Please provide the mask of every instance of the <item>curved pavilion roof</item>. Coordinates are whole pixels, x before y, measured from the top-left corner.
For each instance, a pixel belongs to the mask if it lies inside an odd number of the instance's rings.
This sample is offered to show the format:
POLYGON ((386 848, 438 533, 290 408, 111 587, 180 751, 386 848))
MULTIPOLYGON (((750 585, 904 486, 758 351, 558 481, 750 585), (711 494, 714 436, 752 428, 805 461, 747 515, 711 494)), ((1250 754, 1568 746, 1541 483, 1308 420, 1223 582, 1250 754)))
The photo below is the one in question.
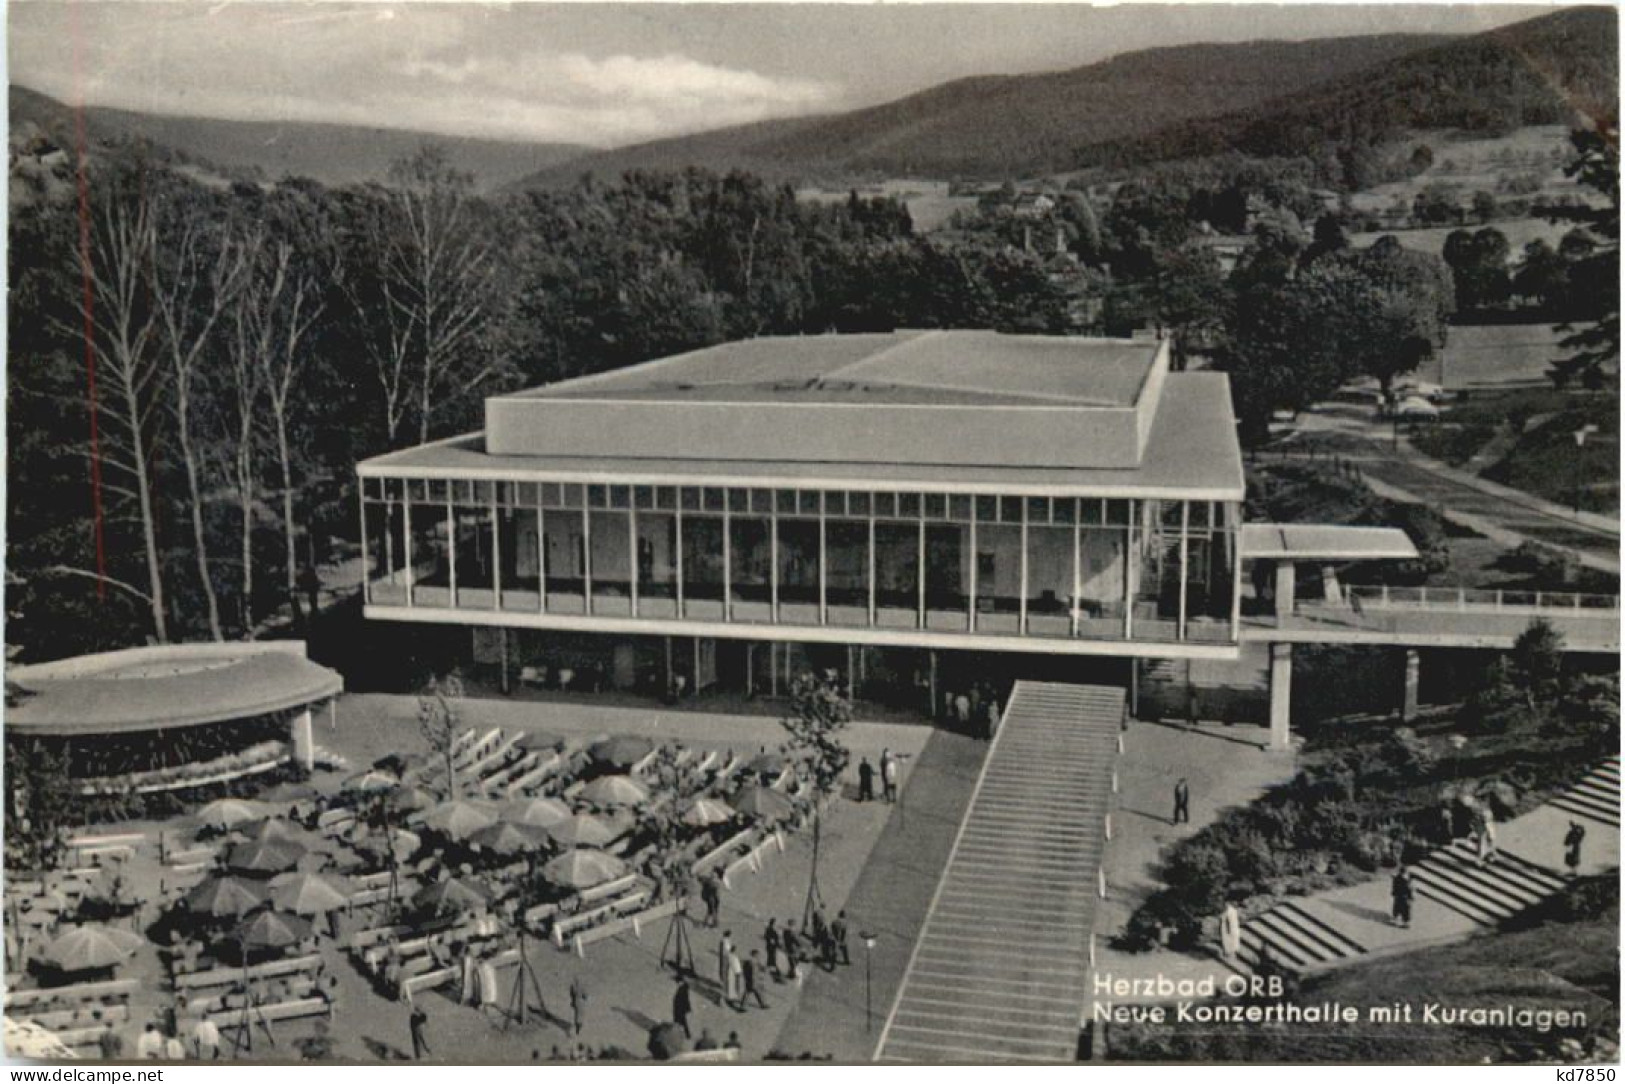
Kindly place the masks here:
POLYGON ((14 733, 67 737, 150 731, 244 719, 297 708, 337 695, 344 689, 340 674, 308 660, 299 641, 258 643, 162 645, 84 656, 41 665, 10 668, 7 678, 16 701, 5 712, 5 727, 14 733))

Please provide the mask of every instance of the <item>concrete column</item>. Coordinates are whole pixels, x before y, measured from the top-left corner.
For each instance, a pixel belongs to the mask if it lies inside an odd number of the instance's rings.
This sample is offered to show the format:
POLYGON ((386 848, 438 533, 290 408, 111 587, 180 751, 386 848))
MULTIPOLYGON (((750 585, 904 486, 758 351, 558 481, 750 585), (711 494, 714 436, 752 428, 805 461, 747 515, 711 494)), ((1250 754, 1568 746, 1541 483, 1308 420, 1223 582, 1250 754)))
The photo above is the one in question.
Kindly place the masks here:
POLYGON ((1289 560, 1277 561, 1275 575, 1275 610, 1277 617, 1282 619, 1291 616, 1296 587, 1296 564, 1289 560))
POLYGON ((294 760, 307 771, 313 770, 315 749, 313 735, 313 723, 311 710, 306 706, 292 721, 290 727, 290 740, 294 760))
POLYGON ((1409 722, 1415 718, 1418 712, 1420 672, 1420 649, 1408 648, 1405 652, 1401 717, 1402 721, 1409 722))
POLYGON ((1270 706, 1270 731, 1269 748, 1273 750, 1290 749, 1290 724, 1292 657, 1292 645, 1288 643, 1271 643, 1269 647, 1270 653, 1270 673, 1269 684, 1270 706))

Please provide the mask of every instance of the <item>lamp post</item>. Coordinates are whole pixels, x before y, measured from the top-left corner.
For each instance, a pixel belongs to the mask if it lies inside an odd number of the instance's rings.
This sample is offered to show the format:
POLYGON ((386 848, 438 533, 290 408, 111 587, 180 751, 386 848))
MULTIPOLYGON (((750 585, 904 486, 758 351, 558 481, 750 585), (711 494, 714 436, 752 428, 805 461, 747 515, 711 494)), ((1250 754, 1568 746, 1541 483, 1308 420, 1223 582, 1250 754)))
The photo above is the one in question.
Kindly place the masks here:
POLYGON ((868 931, 860 931, 859 936, 865 946, 865 977, 866 1033, 871 1033, 873 1021, 872 1006, 872 951, 877 941, 877 935, 868 931))
POLYGON ((1573 502, 1573 510, 1576 516, 1580 513, 1584 474, 1584 451, 1586 439, 1589 435, 1596 432, 1598 428, 1595 424, 1588 424, 1576 430, 1572 434, 1576 445, 1575 468, 1575 478, 1573 502))

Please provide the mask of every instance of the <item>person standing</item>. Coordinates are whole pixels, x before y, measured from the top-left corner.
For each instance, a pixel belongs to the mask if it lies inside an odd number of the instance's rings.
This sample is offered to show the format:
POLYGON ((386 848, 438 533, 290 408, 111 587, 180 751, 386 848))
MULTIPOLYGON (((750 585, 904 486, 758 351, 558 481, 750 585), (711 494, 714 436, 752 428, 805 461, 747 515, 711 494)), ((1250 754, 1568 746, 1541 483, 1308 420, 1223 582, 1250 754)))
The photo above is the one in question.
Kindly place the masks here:
POLYGON ((721 892, 718 878, 713 874, 707 874, 701 880, 701 898, 706 910, 706 926, 714 929, 719 923, 719 913, 721 898, 721 892))
POLYGON ((897 762, 888 749, 882 751, 881 762, 881 772, 884 796, 887 803, 895 803, 897 796, 897 762))
POLYGON ((413 1051, 413 1060, 420 1060, 426 1055, 432 1055, 426 1034, 427 1017, 420 1005, 414 1005, 409 1018, 409 1028, 413 1051))
POLYGON ((839 954, 841 964, 849 966, 851 962, 848 943, 848 924, 845 909, 839 911, 836 918, 831 925, 831 934, 833 947, 839 954))
POLYGON ((741 1013, 746 1009, 744 1003, 745 997, 743 974, 743 965, 737 949, 730 945, 728 953, 725 995, 728 1003, 741 1013))
POLYGON ((748 959, 743 961, 742 970, 743 991, 741 997, 742 1009, 746 999, 753 995, 762 1009, 768 1008, 760 990, 760 981, 762 969, 759 953, 753 949, 748 959))
POLYGON ((149 1023, 143 1033, 139 1038, 136 1047, 138 1058, 144 1060, 161 1058, 163 1050, 163 1038, 155 1023, 149 1023))
POLYGON ((859 781, 859 790, 858 801, 863 802, 872 801, 874 797, 874 768, 866 758, 862 758, 858 769, 859 781))
POLYGON ((1220 938, 1222 954, 1226 960, 1235 961, 1239 955, 1241 939, 1240 932, 1240 918, 1233 902, 1227 902, 1221 914, 1220 923, 1220 938))
POLYGON ((672 1012, 674 1021, 683 1031, 686 1038, 692 1039, 692 1033, 690 1027, 690 1020, 692 1012, 692 996, 691 989, 685 977, 679 976, 673 997, 672 1012))
POLYGON ((763 942, 767 957, 767 966, 776 981, 781 981, 781 966, 779 960, 780 945, 781 941, 775 918, 769 918, 763 934, 763 942))
POLYGON ((1402 928, 1408 928, 1411 922, 1414 890, 1411 876, 1406 866, 1401 864, 1393 877, 1391 887, 1392 911, 1394 924, 1402 928))
POLYGON ((1174 803, 1173 824, 1189 823, 1190 819, 1189 806, 1190 795, 1188 781, 1186 777, 1180 777, 1174 786, 1174 803))
POLYGON ((972 719, 972 711, 970 697, 962 692, 956 695, 953 702, 956 721, 962 731, 968 731, 969 725, 972 719))
POLYGON ((569 991, 569 996, 572 1013, 573 1033, 575 1037, 579 1038, 583 1031, 585 1013, 589 995, 582 977, 578 974, 573 978, 569 991))
POLYGON ((193 1040, 196 1051, 196 1055, 199 1060, 218 1060, 220 1053, 220 1034, 218 1028, 205 1013, 193 1028, 193 1040))
POLYGON ((171 1031, 166 1038, 164 1046, 164 1056, 167 1060, 178 1061, 184 1061, 187 1057, 185 1045, 179 1035, 178 1031, 171 1031))
POLYGON ((796 980, 799 976, 800 940, 795 928, 794 920, 787 922, 782 935, 782 946, 786 961, 786 977, 791 980, 796 980))

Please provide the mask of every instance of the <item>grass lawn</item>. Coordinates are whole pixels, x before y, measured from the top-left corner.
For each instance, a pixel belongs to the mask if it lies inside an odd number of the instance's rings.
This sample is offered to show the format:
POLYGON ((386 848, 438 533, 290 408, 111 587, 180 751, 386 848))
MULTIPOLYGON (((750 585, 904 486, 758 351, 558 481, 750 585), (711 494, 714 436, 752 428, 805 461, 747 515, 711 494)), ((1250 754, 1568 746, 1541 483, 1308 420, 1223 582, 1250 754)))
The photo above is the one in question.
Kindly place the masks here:
POLYGON ((1573 502, 1578 484, 1582 509, 1611 513, 1619 511, 1619 404, 1617 398, 1603 393, 1573 396, 1558 414, 1523 431, 1507 454, 1483 472, 1483 477, 1564 505, 1573 502), (1596 425, 1583 450, 1577 449, 1573 434, 1583 426, 1596 425))

